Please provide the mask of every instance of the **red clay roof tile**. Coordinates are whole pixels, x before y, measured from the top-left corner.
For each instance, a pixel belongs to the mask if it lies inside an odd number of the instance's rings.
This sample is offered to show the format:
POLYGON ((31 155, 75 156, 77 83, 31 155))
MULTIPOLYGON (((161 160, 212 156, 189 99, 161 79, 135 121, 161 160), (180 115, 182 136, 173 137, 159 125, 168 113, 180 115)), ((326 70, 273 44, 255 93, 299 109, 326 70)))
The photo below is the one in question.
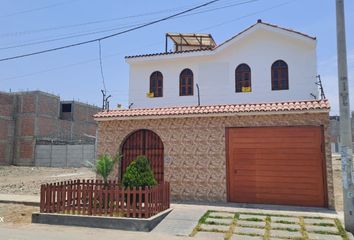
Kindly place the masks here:
POLYGON ((276 112, 295 112, 316 110, 329 111, 330 107, 328 100, 310 100, 308 101, 278 102, 276 103, 248 104, 230 104, 220 105, 198 106, 169 107, 157 108, 148 108, 126 109, 113 110, 100 112, 94 115, 94 118, 98 120, 104 118, 128 118, 151 117, 178 116, 204 115, 213 114, 217 114, 248 113, 260 113, 262 112, 270 114, 276 112))

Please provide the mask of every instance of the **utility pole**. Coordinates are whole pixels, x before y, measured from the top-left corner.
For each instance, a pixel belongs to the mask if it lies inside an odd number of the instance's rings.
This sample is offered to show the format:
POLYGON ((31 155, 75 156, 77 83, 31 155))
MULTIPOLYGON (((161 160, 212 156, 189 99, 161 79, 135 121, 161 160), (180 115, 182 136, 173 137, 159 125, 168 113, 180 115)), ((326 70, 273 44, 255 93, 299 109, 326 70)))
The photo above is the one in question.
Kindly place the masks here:
POLYGON ((336 0, 336 12, 337 34, 338 82, 339 90, 340 124, 340 134, 341 154, 342 166, 343 188, 343 200, 345 228, 348 232, 354 233, 354 193, 353 176, 354 176, 352 160, 352 140, 350 116, 349 90, 348 83, 347 63, 346 48, 345 29, 344 6, 344 0, 336 0))

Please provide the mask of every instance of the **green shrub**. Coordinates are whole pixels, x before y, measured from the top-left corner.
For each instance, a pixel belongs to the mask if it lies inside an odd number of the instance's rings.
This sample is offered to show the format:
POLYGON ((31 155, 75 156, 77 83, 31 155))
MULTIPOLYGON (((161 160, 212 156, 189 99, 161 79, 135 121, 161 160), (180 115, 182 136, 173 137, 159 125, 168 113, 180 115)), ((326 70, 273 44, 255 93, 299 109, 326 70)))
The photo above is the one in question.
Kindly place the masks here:
POLYGON ((154 177, 153 172, 150 166, 150 164, 148 160, 145 156, 138 156, 135 160, 130 163, 125 172, 122 182, 125 187, 139 187, 152 186, 157 184, 157 182, 154 177))

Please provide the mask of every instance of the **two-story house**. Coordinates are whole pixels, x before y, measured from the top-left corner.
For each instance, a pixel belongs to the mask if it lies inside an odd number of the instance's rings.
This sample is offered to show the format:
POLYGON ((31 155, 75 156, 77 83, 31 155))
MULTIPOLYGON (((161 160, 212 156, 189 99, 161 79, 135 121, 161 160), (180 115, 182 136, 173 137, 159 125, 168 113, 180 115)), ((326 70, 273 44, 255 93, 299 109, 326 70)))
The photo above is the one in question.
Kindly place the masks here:
POLYGON ((222 43, 217 45, 210 34, 182 34, 170 33, 166 34, 166 52, 133 56, 127 56, 126 61, 130 67, 129 92, 129 109, 120 109, 97 113, 94 118, 99 122, 98 144, 99 152, 114 154, 118 152, 122 154, 122 160, 116 175, 121 178, 128 164, 138 155, 146 155, 150 161, 156 178, 159 182, 168 180, 171 184, 171 194, 174 199, 187 200, 226 201, 245 203, 260 203, 328 207, 334 206, 328 121, 329 105, 326 99, 318 99, 318 90, 316 84, 316 38, 302 33, 259 21, 255 24, 222 43), (173 42, 173 51, 168 51, 169 42, 173 42))

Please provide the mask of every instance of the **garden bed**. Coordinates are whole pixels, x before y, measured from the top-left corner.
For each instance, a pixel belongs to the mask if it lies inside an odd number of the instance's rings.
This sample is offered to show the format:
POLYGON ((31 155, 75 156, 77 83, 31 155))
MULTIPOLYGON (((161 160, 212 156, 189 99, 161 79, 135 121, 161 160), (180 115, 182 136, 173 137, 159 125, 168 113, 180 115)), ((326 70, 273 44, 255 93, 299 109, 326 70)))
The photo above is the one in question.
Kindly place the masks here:
POLYGON ((32 223, 73 226, 88 227, 98 228, 113 229, 125 230, 134 231, 141 231, 148 232, 155 228, 173 209, 167 209, 149 218, 131 218, 121 217, 99 216, 75 215, 62 214, 54 213, 32 213, 32 223))
POLYGON ((41 185, 40 206, 40 213, 52 213, 78 215, 102 216, 135 218, 149 218, 157 214, 170 208, 170 186, 168 182, 162 183, 155 186, 142 188, 124 188, 118 185, 117 181, 110 181, 105 185, 103 181, 97 180, 77 180, 41 185))

